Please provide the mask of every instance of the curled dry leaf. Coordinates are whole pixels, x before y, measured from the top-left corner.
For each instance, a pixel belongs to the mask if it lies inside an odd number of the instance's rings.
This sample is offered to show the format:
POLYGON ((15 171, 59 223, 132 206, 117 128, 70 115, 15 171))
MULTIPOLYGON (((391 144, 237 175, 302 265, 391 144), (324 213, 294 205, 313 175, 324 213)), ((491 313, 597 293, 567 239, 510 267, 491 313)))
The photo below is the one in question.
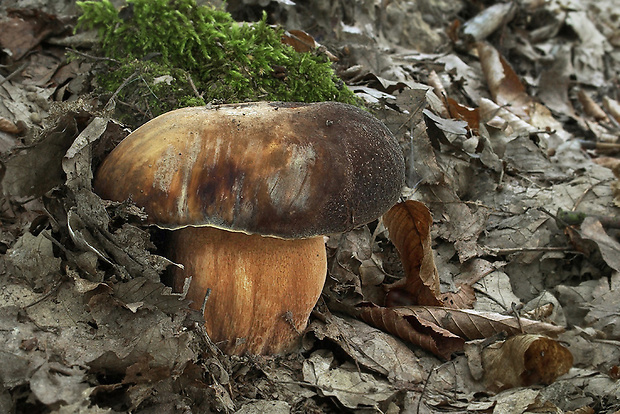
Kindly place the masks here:
POLYGON ((517 9, 516 3, 511 2, 499 3, 485 9, 463 25, 462 32, 466 37, 470 37, 475 40, 482 40, 486 38, 495 31, 501 27, 509 23, 515 16, 517 9))
POLYGON ((314 38, 303 30, 288 30, 283 33, 281 40, 282 43, 292 46, 296 51, 302 53, 309 52, 313 50, 318 46, 314 38))
POLYGON ((580 89, 578 92, 578 99, 581 104, 586 115, 593 118, 598 121, 608 120, 607 114, 605 112, 584 90, 580 89))
POLYGON ((606 96, 604 97, 603 98, 603 105, 604 107, 607 111, 616 121, 620 123, 620 103, 617 101, 606 96))
POLYGON ((531 96, 527 94, 524 86, 518 76, 509 64, 494 47, 485 42, 478 42, 477 48, 483 70, 489 90, 495 102, 500 106, 508 106, 509 110, 516 115, 529 121, 530 109, 534 102, 531 96))
POLYGON ((510 388, 540 384, 548 385, 555 381, 558 377, 568 372, 573 363, 573 357, 570 351, 555 340, 539 335, 527 334, 514 336, 502 342, 498 342, 487 347, 480 343, 466 344, 466 353, 470 361, 482 360, 483 375, 482 379, 490 391, 498 391, 510 388))
POLYGON ((395 335, 443 358, 448 359, 452 353, 462 350, 466 339, 470 340, 487 338, 503 333, 512 336, 525 333, 530 334, 540 334, 555 336, 563 332, 563 328, 547 323, 493 313, 470 310, 461 310, 427 306, 416 306, 385 308, 366 303, 358 307, 359 316, 368 323, 378 328, 395 335))
POLYGON ((431 246, 431 238, 430 231, 432 223, 432 218, 429 210, 422 202, 408 200, 392 207, 383 217, 384 223, 389 231, 391 241, 398 250, 403 266, 405 274, 405 278, 393 284, 389 288, 386 300, 386 306, 410 304, 427 305, 432 306, 441 305, 439 278, 437 269, 434 262, 431 246))
POLYGON ((330 52, 313 38, 310 34, 302 30, 293 29, 285 31, 281 39, 282 43, 292 46, 298 53, 307 53, 319 49, 323 53, 332 61, 336 61, 339 59, 330 52))
POLYGON ((421 306, 412 306, 393 309, 403 317, 418 319, 422 323, 432 323, 456 335, 468 340, 487 338, 499 333, 504 332, 509 335, 514 335, 523 333, 540 334, 555 336, 565 331, 562 327, 542 322, 491 312, 482 312, 469 309, 451 309, 439 307, 421 306))
POLYGON ((407 308, 390 308, 378 307, 371 304, 364 304, 368 306, 359 306, 359 316, 368 323, 378 328, 397 336, 402 339, 418 346, 436 355, 445 359, 449 359, 452 354, 463 349, 465 340, 432 322, 417 318, 406 311, 407 308))

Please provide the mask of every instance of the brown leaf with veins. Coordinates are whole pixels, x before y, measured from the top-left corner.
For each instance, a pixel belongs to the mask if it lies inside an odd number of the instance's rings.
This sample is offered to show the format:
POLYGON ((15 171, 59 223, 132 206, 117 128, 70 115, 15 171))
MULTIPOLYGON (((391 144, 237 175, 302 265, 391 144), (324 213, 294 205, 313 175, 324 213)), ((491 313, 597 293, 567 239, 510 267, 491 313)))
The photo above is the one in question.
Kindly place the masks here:
POLYGON ((370 303, 362 303, 357 309, 359 317, 368 323, 445 359, 449 359, 452 353, 463 350, 464 345, 466 340, 471 340, 489 338, 501 334, 510 336, 529 334, 556 336, 565 330, 563 328, 547 323, 509 316, 491 312, 482 312, 471 310, 459 310, 440 307, 422 306, 397 307, 389 308, 379 307, 370 303))
POLYGON ((407 305, 424 305, 435 306, 442 305, 438 272, 434 262, 431 246, 431 236, 430 231, 432 223, 432 217, 429 210, 422 202, 407 200, 392 207, 383 217, 384 224, 389 231, 390 239, 398 251, 405 273, 405 278, 389 286, 386 298, 386 306, 407 305))
POLYGON ((540 334, 555 336, 565 331, 562 327, 543 322, 501 314, 493 312, 484 312, 467 309, 450 309, 441 307, 419 306, 393 308, 395 312, 405 317, 415 318, 422 323, 431 323, 456 335, 468 340, 487 338, 499 333, 504 332, 510 336, 523 333, 540 334))
POLYGON ((449 359, 452 353, 462 350, 465 342, 464 339, 442 328, 431 322, 419 319, 402 311, 404 308, 389 308, 379 307, 373 304, 365 303, 358 308, 360 318, 371 325, 397 336, 402 339, 418 346, 436 355, 445 359, 449 359))

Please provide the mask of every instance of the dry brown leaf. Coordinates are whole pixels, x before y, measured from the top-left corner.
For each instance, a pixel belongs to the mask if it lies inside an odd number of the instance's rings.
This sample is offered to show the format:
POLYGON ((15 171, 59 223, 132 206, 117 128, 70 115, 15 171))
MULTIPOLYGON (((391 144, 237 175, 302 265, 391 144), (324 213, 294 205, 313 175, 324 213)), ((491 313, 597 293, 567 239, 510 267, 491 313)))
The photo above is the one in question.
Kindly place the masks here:
POLYGON ((404 317, 417 319, 421 323, 431 323, 465 339, 469 340, 487 338, 499 333, 504 332, 510 336, 523 333, 536 334, 543 334, 551 336, 556 336, 564 331, 564 328, 546 323, 523 318, 519 318, 492 312, 483 312, 467 309, 450 309, 442 307, 418 306, 393 308, 395 312, 404 317))
POLYGON ((480 112, 478 108, 473 108, 463 105, 459 103, 453 99, 449 97, 446 99, 449 113, 452 118, 461 120, 466 121, 470 130, 474 131, 475 134, 477 134, 480 122, 480 112))
POLYGON ((282 43, 292 46, 297 52, 304 53, 309 52, 313 50, 317 47, 317 44, 313 37, 304 31, 302 30, 288 30, 283 33, 281 40, 282 43))
MULTIPOLYGON (((558 377, 568 372, 573 363, 573 357, 569 350, 556 341, 540 335, 525 334, 512 337, 503 342, 498 342, 487 347, 481 346, 478 351, 482 354, 482 363, 484 372, 483 379, 489 389, 495 391, 516 387, 540 384, 548 385, 555 381, 558 377)), ((467 344, 466 351, 469 357, 476 354, 475 346, 480 344, 467 344)))
POLYGON ((316 49, 320 49, 320 52, 325 54, 330 61, 338 61, 338 58, 330 52, 313 38, 310 34, 302 30, 292 29, 294 30, 288 30, 284 32, 281 38, 282 43, 292 46, 297 52, 302 53, 310 52, 316 49))
POLYGON ((578 92, 578 99, 582 106, 586 115, 598 121, 609 120, 606 114, 603 110, 584 90, 580 89, 578 92))
POLYGON ((2 131, 11 134, 17 134, 19 133, 23 130, 20 128, 14 123, 6 118, 0 117, 0 131, 2 131))
POLYGON ((456 309, 468 309, 472 308, 476 300, 474 289, 471 285, 467 284, 457 284, 457 289, 453 292, 445 292, 441 298, 444 305, 449 308, 456 309))
POLYGON ((431 246, 431 236, 430 231, 432 224, 432 217, 429 210, 423 203, 412 200, 408 200, 392 207, 383 217, 383 221, 389 232, 391 240, 399 252, 405 273, 405 278, 391 285, 386 298, 386 304, 389 306, 393 304, 441 305, 441 296, 438 272, 434 262, 431 246))
POLYGON ((507 106, 510 111, 528 121, 530 109, 534 102, 533 98, 527 94, 525 88, 520 79, 509 64, 494 47, 485 42, 478 42, 477 47, 480 60, 489 90, 495 102, 500 106, 507 106))
POLYGON ((617 101, 606 96, 604 96, 603 99, 603 105, 604 107, 607 111, 616 121, 620 123, 620 103, 617 101))
POLYGON ((418 320, 418 319, 402 312, 402 308, 385 308, 369 304, 359 308, 359 316, 366 322, 378 328, 397 336, 402 339, 418 346, 436 355, 445 359, 449 359, 452 353, 462 350, 464 345, 464 340, 460 337, 430 322, 418 320))

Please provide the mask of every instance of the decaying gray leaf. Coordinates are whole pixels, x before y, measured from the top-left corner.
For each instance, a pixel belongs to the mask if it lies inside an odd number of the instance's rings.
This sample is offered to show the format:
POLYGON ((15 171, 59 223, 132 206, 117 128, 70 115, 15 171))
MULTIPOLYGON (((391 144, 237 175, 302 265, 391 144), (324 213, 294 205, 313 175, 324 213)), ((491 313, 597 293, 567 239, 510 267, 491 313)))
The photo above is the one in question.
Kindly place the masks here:
POLYGON ((396 381, 418 383, 423 380, 424 374, 417 357, 402 341, 363 322, 349 317, 340 317, 333 315, 324 323, 316 320, 309 328, 320 340, 328 339, 338 344, 340 348, 361 366, 383 375, 392 382, 396 381))
POLYGON ((52 242, 46 237, 46 233, 42 232, 37 237, 28 232, 21 236, 15 244, 7 253, 7 267, 10 273, 13 277, 21 279, 28 283, 36 289, 41 289, 45 286, 49 286, 50 282, 59 273, 61 264, 61 259, 54 256, 52 249, 52 242))
POLYGON ((303 363, 303 376, 305 381, 314 386, 324 395, 336 397, 339 402, 349 409, 368 407, 376 407, 394 395, 395 391, 388 382, 365 372, 361 372, 350 362, 334 367, 334 356, 329 350, 320 350, 315 352, 303 363))
POLYGON ((15 154, 5 161, 6 171, 2 184, 4 191, 15 197, 39 197, 54 187, 62 184, 65 179, 62 167, 62 159, 77 134, 77 125, 74 118, 74 114, 67 114, 59 119, 56 127, 45 132, 38 141, 28 147, 19 149, 15 154))
POLYGON ((30 380, 30 387, 36 397, 43 403, 47 405, 53 405, 58 403, 65 404, 72 404, 88 399, 90 392, 89 387, 85 382, 85 371, 79 368, 69 368, 61 364, 53 362, 46 362, 35 371, 30 380))
POLYGON ((260 414, 264 413, 281 414, 287 414, 291 412, 291 407, 287 402, 283 401, 271 401, 259 400, 243 405, 235 414, 260 414))
POLYGON ((190 336, 188 332, 183 329, 180 318, 172 319, 159 310, 153 309, 140 308, 135 312, 128 308, 123 302, 108 294, 100 294, 92 297, 88 303, 91 315, 99 327, 97 333, 108 340, 102 344, 102 350, 112 351, 121 360, 128 365, 134 364, 141 355, 148 354, 152 359, 152 366, 166 367, 173 373, 179 373, 187 362, 194 357, 194 352, 189 348, 190 336))
POLYGON ((599 220, 593 217, 586 217, 581 225, 581 237, 595 242, 598 247, 603 258, 607 264, 617 272, 620 272, 620 243, 608 235, 599 220))

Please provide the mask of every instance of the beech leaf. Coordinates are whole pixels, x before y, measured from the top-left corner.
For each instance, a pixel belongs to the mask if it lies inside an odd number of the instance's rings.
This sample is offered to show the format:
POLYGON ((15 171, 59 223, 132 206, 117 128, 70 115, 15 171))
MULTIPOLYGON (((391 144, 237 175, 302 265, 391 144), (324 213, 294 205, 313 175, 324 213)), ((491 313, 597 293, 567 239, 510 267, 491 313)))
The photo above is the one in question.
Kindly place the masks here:
POLYGON ((427 305, 433 306, 442 304, 440 297, 441 293, 438 272, 434 262, 431 246, 431 235, 432 217, 429 210, 423 203, 412 200, 407 200, 392 207, 383 217, 384 224, 389 231, 390 239, 398 251, 404 268, 405 278, 391 285, 386 300, 386 305, 396 304, 427 305))
POLYGON ((564 332, 564 328, 547 323, 524 318, 517 318, 513 316, 490 312, 484 312, 468 309, 450 309, 441 307, 419 306, 393 308, 396 313, 408 318, 414 318, 423 323, 432 323, 456 335, 468 340, 487 338, 499 333, 504 332, 509 335, 514 335, 523 333, 542 334, 554 336, 564 332))
POLYGON ((402 339, 418 346, 436 355, 445 359, 449 359, 452 353, 462 350, 464 345, 464 339, 433 323, 425 320, 419 319, 414 316, 407 314, 407 308, 387 308, 381 307, 371 304, 363 304, 359 309, 359 317, 368 323, 378 328, 397 336, 402 339))

